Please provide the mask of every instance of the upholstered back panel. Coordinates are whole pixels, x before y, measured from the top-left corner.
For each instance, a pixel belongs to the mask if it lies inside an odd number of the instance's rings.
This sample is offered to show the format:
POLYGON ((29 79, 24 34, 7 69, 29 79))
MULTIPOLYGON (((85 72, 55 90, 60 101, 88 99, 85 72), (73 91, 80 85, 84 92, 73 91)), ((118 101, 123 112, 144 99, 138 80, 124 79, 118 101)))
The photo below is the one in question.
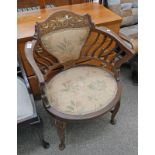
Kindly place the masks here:
POLYGON ((61 11, 56 12, 50 16, 49 17, 48 19, 41 23, 37 23, 36 26, 36 31, 44 49, 58 59, 60 63, 63 63, 72 60, 78 59, 82 47, 86 39, 89 34, 89 31, 92 25, 89 15, 79 15, 75 13, 65 10, 61 11))
POLYGON ((41 39, 42 43, 44 47, 47 51, 58 59, 61 63, 66 62, 70 60, 73 60, 78 59, 78 58, 80 54, 81 49, 87 37, 89 32, 89 28, 87 27, 83 27, 79 28, 69 28, 63 29, 48 33, 42 36, 41 39))
POLYGON ((108 2, 108 7, 113 11, 122 17, 123 17, 123 20, 121 26, 128 26, 133 25, 138 23, 138 0, 107 0, 108 2))

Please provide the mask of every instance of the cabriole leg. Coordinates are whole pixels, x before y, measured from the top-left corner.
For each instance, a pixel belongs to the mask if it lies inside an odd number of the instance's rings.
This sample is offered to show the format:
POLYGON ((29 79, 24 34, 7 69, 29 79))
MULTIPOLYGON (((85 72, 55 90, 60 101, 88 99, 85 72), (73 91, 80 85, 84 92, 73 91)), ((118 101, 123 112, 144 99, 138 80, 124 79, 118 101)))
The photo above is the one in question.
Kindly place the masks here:
POLYGON ((116 105, 114 109, 114 110, 111 111, 112 115, 111 116, 111 121, 110 121, 112 125, 115 125, 116 123, 115 117, 120 107, 120 100, 116 105))
POLYGON ((60 139, 59 149, 62 150, 65 148, 65 136, 66 122, 61 121, 56 119, 55 122, 55 123, 57 130, 58 135, 60 139))

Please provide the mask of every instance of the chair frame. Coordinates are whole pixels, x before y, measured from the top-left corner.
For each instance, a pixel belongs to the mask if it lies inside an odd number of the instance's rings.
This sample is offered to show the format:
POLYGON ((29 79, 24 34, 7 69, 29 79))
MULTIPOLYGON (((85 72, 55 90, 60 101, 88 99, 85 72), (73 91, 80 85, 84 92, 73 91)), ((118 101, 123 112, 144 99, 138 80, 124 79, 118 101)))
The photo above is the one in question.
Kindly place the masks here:
POLYGON ((29 94, 32 104, 34 113, 32 117, 30 118, 28 118, 18 122, 17 120, 17 123, 18 127, 24 126, 28 124, 34 127, 34 128, 38 134, 42 145, 45 148, 49 148, 50 144, 46 141, 44 140, 43 127, 43 122, 40 116, 38 115, 33 96, 32 91, 29 84, 26 74, 20 59, 18 55, 17 56, 18 64, 19 70, 17 70, 17 74, 18 78, 22 79, 25 84, 29 94))
POLYGON ((26 57, 28 61, 32 67, 38 79, 41 92, 41 97, 43 101, 43 104, 48 113, 54 117, 56 126, 60 141, 59 149, 62 150, 65 148, 65 130, 67 122, 81 121, 90 119, 95 118, 104 114, 110 111, 112 113, 111 118, 111 123, 114 124, 116 123, 115 118, 120 106, 121 91, 121 87, 119 79, 120 66, 127 61, 133 56, 133 50, 128 48, 119 36, 107 28, 103 27, 97 27, 92 23, 91 18, 88 14, 82 15, 77 14, 66 10, 62 10, 54 13, 48 18, 44 21, 40 23, 36 23, 34 39, 30 42, 25 45, 25 51, 26 57), (45 94, 45 83, 51 79, 55 75, 63 71, 76 66, 92 66, 99 67, 105 69, 114 76, 117 82, 118 90, 116 95, 112 102, 107 106, 99 111, 88 114, 82 115, 71 115, 62 113, 58 111, 49 105, 48 100, 45 94), (53 31, 66 28, 77 28, 84 27, 87 26, 91 29, 90 30, 89 34, 81 50, 79 58, 75 60, 71 60, 63 63, 60 63, 58 59, 53 55, 48 52, 44 47, 41 41, 41 36, 50 32, 53 31), (94 42, 86 49, 87 42, 91 36, 91 32, 97 33, 97 36, 94 42), (97 50, 105 43, 107 38, 111 39, 106 47, 97 54, 97 50), (112 50, 105 54, 104 51, 112 45, 113 41, 117 44, 112 50), (109 63, 107 60, 115 50, 116 53, 112 56, 112 58, 109 63), (103 38, 99 45, 97 44, 99 37, 103 36, 104 40, 103 38), (60 23, 59 18, 63 16, 64 21, 60 23), (94 50, 90 53, 89 52, 94 46, 94 50), (64 17, 72 17, 71 21, 70 19, 64 17), (42 52, 47 54, 43 55, 41 54, 42 52), (41 53, 38 51, 42 51, 41 53))

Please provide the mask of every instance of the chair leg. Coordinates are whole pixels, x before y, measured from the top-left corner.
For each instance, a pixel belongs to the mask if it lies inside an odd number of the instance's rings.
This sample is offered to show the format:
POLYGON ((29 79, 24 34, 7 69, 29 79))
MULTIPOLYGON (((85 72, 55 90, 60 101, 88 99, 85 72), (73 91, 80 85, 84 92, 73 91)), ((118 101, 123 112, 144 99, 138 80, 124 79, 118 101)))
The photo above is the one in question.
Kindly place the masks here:
POLYGON ((41 118, 39 116, 40 121, 36 121, 38 122, 32 124, 35 128, 37 133, 38 133, 41 143, 44 148, 49 148, 50 144, 44 140, 43 127, 43 122, 41 118))
POLYGON ((55 123, 57 130, 58 135, 60 139, 59 149, 62 150, 64 150, 65 146, 65 136, 66 122, 61 121, 57 119, 56 118, 55 123))
POLYGON ((111 111, 112 115, 111 116, 111 121, 110 121, 112 125, 115 125, 116 124, 116 120, 115 117, 120 107, 120 100, 116 105, 114 109, 114 110, 111 111))

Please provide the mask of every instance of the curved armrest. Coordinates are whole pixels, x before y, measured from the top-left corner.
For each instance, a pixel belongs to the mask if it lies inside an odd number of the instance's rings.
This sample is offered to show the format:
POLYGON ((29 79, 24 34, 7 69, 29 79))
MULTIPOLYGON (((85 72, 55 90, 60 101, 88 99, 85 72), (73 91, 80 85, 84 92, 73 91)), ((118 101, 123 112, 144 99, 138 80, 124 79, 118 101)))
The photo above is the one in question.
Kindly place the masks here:
POLYGON ((25 44, 25 54, 27 59, 34 71, 37 77, 40 84, 43 85, 45 83, 43 74, 42 73, 36 63, 33 56, 33 52, 35 45, 37 41, 35 40, 31 41, 30 41, 25 44))
POLYGON ((122 39, 131 45, 132 49, 134 49, 134 47, 130 38, 121 33, 119 33, 120 38, 122 39))
MULTIPOLYGON (((126 51, 132 54, 136 53, 132 50, 134 49, 129 48, 124 42, 122 39, 123 39, 123 37, 120 36, 115 33, 109 29, 105 27, 101 26, 103 27, 96 27, 96 29, 102 31, 103 33, 107 33, 109 35, 117 41, 118 41, 123 49, 126 49, 126 51)), ((130 42, 127 38, 126 36, 126 41, 129 42, 130 42)), ((125 40, 125 36, 124 35, 124 40, 125 40)))
POLYGON ((124 63, 133 57, 135 52, 134 51, 133 49, 129 48, 119 36, 115 33, 109 29, 105 27, 98 27, 94 28, 100 33, 104 33, 103 34, 108 36, 114 40, 118 43, 120 49, 126 53, 124 57, 123 55, 122 58, 118 61, 116 62, 115 67, 118 68, 124 63))

